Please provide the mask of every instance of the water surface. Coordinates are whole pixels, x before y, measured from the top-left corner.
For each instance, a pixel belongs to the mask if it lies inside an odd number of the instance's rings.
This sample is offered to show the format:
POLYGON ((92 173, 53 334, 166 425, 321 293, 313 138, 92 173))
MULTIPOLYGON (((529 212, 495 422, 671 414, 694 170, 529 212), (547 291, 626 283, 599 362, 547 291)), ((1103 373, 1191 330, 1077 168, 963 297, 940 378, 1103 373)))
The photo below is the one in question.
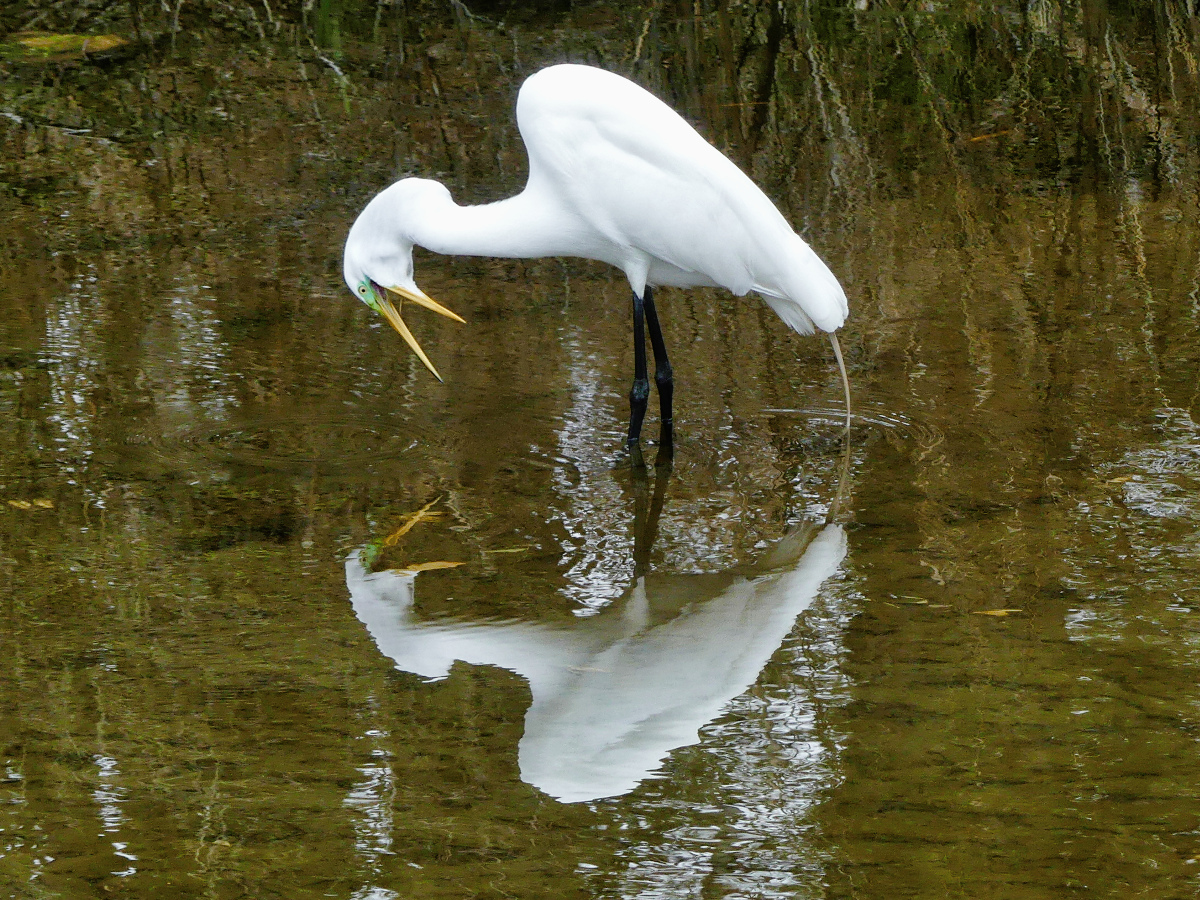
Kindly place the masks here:
MULTIPOLYGON (((395 897, 1188 897, 1200 891, 1200 500, 1200 272, 1196 20, 1186 4, 1158 0, 1135 9, 1090 1, 995 6, 848 4, 619 4, 315 5, 195 4, 172 38, 169 14, 140 10, 151 48, 88 63, 3 64, 0 134, 0 896, 395 897), (839 421, 840 386, 825 343, 793 336, 761 302, 712 291, 663 291, 660 309, 677 376, 677 458, 672 471, 638 476, 621 446, 632 365, 623 276, 591 262, 416 259, 418 283, 469 321, 465 327, 416 310, 409 320, 446 381, 441 385, 340 282, 340 248, 350 221, 374 191, 403 173, 441 178, 466 202, 518 190, 525 160, 510 108, 523 76, 568 58, 627 73, 671 102, 758 180, 845 283, 853 311, 843 335, 858 409, 846 463, 839 421), (833 515, 847 543, 734 691, 693 723, 697 744, 656 741, 652 776, 569 803, 538 787, 519 750, 536 730, 538 679, 495 650, 450 652, 437 672, 406 670, 355 606, 358 560, 410 587, 407 634, 423 652, 447 635, 556 636, 579 693, 605 697, 612 673, 661 704, 666 683, 696 661, 666 637, 696 626, 696 645, 721 648, 723 598, 799 571, 789 549, 833 515), (597 648, 622 647, 620 666, 597 665, 597 648)), ((127 10, 37 27, 132 34, 127 10)))

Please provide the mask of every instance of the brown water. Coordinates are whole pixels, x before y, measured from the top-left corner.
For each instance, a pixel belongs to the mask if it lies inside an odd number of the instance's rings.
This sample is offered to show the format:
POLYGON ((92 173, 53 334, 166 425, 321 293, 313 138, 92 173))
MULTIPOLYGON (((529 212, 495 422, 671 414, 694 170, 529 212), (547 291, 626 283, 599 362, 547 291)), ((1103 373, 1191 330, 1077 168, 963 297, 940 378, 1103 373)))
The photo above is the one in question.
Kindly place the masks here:
MULTIPOLYGON (((328 2, 309 9, 212 1, 183 9, 180 33, 157 7, 139 12, 155 49, 97 63, 9 67, 0 80, 0 638, 0 897, 455 898, 1188 897, 1200 894, 1200 110, 1196 19, 1189 3, 970 5, 807 4, 473 4, 461 7, 328 2), (758 180, 844 281, 853 310, 843 337, 858 407, 844 482, 839 383, 823 341, 796 338, 760 302, 711 291, 663 291, 660 308, 677 375, 677 459, 672 472, 639 479, 621 447, 631 366, 626 286, 620 274, 587 262, 417 259, 418 283, 469 321, 466 327, 418 312, 408 318, 446 381, 435 383, 399 339, 340 284, 340 249, 349 222, 373 192, 400 173, 442 178, 461 200, 493 199, 520 187, 524 156, 510 108, 523 75, 566 58, 627 72, 671 101, 758 180), (591 688, 620 673, 647 704, 666 697, 674 666, 697 685, 696 656, 750 646, 752 616, 717 616, 745 584, 763 593, 809 566, 812 584, 750 675, 689 745, 671 750, 653 776, 620 796, 564 804, 535 785, 522 742, 538 679, 472 659, 502 652, 473 644, 439 681, 401 670, 347 587, 360 557, 381 569, 464 563, 362 583, 409 593, 411 650, 499 634, 526 654, 657 635, 662 649, 606 669, 586 653, 559 667, 591 688), (830 575, 784 536, 824 519, 842 489, 847 552, 830 575)), ((128 9, 70 20, 61 3, 38 27, 129 33, 128 9)))

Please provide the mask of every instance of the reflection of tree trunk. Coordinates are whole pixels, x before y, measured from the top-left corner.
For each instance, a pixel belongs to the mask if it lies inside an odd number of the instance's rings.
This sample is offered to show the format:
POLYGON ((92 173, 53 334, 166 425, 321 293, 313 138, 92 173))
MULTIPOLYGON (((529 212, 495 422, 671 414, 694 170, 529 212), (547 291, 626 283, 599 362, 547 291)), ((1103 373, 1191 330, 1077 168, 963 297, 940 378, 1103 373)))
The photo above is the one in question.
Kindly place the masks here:
MULTIPOLYGON (((750 120, 745 135, 747 142, 745 153, 747 158, 752 158, 759 147, 770 112, 770 100, 774 89, 776 77, 776 66, 780 51, 783 34, 781 4, 771 3, 766 6, 769 17, 762 49, 758 54, 761 58, 760 67, 752 86, 753 95, 749 102, 748 115, 743 115, 743 121, 750 120)), ((740 67, 745 67, 747 60, 740 67)))
POLYGON ((740 115, 733 114, 737 109, 736 105, 727 106, 736 102, 738 94, 738 75, 735 61, 737 56, 734 50, 733 25, 732 19, 726 7, 720 6, 716 14, 716 35, 719 51, 718 55, 725 84, 724 102, 732 113, 725 116, 714 116, 713 122, 721 122, 724 126, 724 143, 728 149, 734 142, 729 132, 728 124, 731 118, 737 123, 736 139, 739 144, 745 140, 745 136, 740 115))
POLYGON ((130 0, 130 11, 132 23, 136 39, 140 44, 143 40, 141 24, 141 12, 139 0, 130 0))

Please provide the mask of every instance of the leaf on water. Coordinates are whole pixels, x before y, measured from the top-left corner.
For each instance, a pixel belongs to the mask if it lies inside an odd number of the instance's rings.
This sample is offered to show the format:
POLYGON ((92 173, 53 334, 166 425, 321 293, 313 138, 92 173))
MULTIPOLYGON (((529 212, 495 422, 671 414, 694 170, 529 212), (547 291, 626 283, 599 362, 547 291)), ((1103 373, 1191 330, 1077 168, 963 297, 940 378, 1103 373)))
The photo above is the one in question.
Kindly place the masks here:
POLYGON ((980 615, 986 615, 996 617, 1005 617, 1010 614, 1023 612, 1023 610, 1018 608, 1004 608, 1002 609, 996 609, 980 611, 974 611, 973 614, 980 615))
POLYGON ((1007 129, 978 135, 967 138, 968 143, 977 143, 983 141, 1010 134, 1012 131, 1007 129))
POLYGON ((110 50, 129 42, 113 34, 95 36, 60 34, 34 34, 17 38, 17 42, 32 50, 50 53, 75 52, 83 53, 110 50))
POLYGON ((53 509, 55 505, 53 500, 45 498, 36 498, 31 501, 20 499, 10 499, 6 501, 10 507, 24 511, 53 509))
POLYGON ((391 570, 392 571, 403 573, 417 573, 434 570, 454 568, 464 565, 464 562, 448 561, 432 561, 430 562, 420 563, 398 567, 391 570))
POLYGON ((513 548, 499 549, 483 550, 482 553, 494 555, 499 554, 513 554, 522 553, 528 551, 532 547, 529 545, 513 548))
POLYGON ((37 32, 22 32, 13 35, 0 46, 0 57, 13 62, 28 63, 63 62, 80 61, 92 56, 105 56, 132 47, 130 39, 113 34, 91 35, 56 34, 37 32))
POLYGON ((402 524, 384 539, 383 546, 388 547, 394 546, 398 541, 420 522, 445 517, 445 512, 428 512, 432 507, 443 499, 439 496, 414 513, 410 513, 402 518, 402 524))

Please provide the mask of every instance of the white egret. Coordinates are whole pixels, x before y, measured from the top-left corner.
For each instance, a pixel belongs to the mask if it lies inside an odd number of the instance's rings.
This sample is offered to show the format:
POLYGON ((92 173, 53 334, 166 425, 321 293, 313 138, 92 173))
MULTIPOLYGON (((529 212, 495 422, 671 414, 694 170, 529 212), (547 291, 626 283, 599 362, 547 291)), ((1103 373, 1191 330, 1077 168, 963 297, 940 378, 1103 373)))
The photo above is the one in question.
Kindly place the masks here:
POLYGON ((458 206, 442 183, 418 178, 399 180, 372 199, 351 227, 344 251, 344 276, 349 289, 392 324, 435 377, 441 378, 407 327, 388 293, 464 321, 420 290, 414 279, 412 252, 414 244, 440 254, 522 258, 572 255, 607 262, 623 270, 632 289, 635 362, 628 441, 635 458, 649 393, 643 321, 648 327, 655 363, 661 415, 660 451, 671 455, 673 377, 653 299, 653 286, 719 286, 739 296, 755 291, 796 332, 809 335, 819 328, 829 334, 844 386, 849 424, 850 400, 848 380, 835 333, 849 315, 846 296, 835 276, 751 179, 657 97, 621 76, 589 66, 565 64, 545 68, 526 79, 517 98, 516 118, 530 160, 527 187, 515 197, 479 206, 458 206))

